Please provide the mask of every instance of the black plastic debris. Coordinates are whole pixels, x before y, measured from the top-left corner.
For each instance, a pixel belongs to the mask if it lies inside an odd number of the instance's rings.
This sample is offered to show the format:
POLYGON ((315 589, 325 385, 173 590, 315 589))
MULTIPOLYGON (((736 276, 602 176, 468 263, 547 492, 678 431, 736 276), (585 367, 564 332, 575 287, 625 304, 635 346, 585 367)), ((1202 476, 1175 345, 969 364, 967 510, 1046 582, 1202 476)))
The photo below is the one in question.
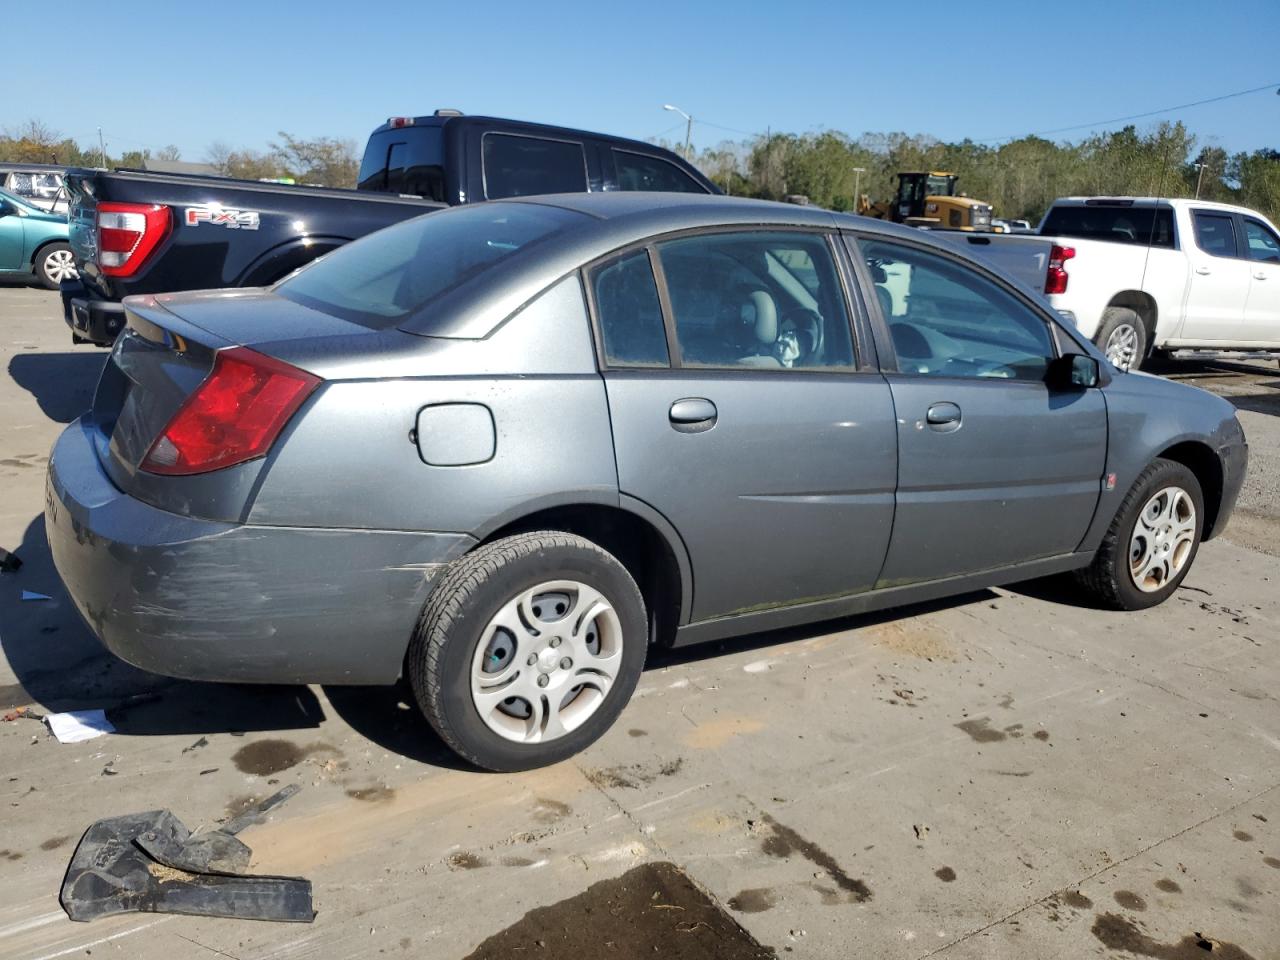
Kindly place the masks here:
POLYGON ((0 572, 16 572, 22 565, 21 559, 15 554, 0 547, 0 572))
POLYGON ((235 834, 252 824, 261 822, 267 812, 298 792, 299 787, 291 784, 217 829, 193 835, 168 809, 99 820, 86 831, 75 851, 62 886, 60 901, 71 920, 86 921, 125 912, 150 912, 311 923, 314 918, 311 882, 302 878, 245 874, 252 852, 235 834))

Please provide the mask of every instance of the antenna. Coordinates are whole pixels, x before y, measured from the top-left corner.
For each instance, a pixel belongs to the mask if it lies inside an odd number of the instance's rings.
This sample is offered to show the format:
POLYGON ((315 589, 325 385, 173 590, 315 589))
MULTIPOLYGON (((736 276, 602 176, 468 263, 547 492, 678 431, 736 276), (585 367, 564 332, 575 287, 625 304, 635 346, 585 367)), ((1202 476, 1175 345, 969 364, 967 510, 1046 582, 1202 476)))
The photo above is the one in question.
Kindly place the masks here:
POLYGON ((1154 244, 1154 238, 1160 210, 1160 205, 1163 195, 1163 187, 1168 165, 1169 144, 1166 142, 1163 154, 1159 181, 1154 205, 1152 211, 1152 219, 1144 258, 1142 275, 1139 287, 1141 291, 1145 292, 1145 283, 1151 250, 1154 244))

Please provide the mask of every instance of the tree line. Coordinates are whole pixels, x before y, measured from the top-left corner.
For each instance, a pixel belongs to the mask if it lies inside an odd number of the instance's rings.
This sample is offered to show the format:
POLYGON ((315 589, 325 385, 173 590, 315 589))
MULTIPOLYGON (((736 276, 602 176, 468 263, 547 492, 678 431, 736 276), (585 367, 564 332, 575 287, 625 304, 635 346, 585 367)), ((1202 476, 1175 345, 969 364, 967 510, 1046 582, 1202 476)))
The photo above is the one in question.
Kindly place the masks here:
MULTIPOLYGON (((1163 122, 1141 131, 1134 126, 1072 142, 1056 142, 1032 136, 993 145, 973 141, 945 142, 929 136, 900 133, 865 133, 855 138, 838 130, 809 133, 768 133, 698 151, 690 159, 727 193, 769 199, 803 195, 816 205, 837 210, 856 210, 858 193, 880 201, 894 196, 898 171, 937 170, 958 174, 960 192, 991 203, 998 217, 1038 220, 1056 197, 1074 195, 1144 195, 1194 198, 1242 204, 1280 222, 1280 150, 1266 149, 1230 154, 1218 146, 1204 145, 1179 122, 1163 122)), ((306 139, 283 132, 263 150, 236 148, 220 142, 209 145, 202 159, 224 175, 252 179, 289 179, 295 182, 344 187, 355 186, 360 158, 355 140, 324 137, 306 139)), ((95 144, 82 145, 34 120, 0 135, 0 161, 43 162, 74 166, 139 167, 154 155, 147 149, 102 156, 95 144)), ((155 159, 182 159, 175 145, 154 152, 155 159)))

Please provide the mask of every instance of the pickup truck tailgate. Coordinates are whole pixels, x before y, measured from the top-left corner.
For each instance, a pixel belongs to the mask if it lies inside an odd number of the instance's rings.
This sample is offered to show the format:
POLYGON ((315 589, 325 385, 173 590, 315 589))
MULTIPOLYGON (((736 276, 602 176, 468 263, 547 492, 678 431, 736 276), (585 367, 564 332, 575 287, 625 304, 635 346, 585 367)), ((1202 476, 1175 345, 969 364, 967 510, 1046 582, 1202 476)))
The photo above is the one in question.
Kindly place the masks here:
POLYGON ((1053 241, 1035 235, 1019 234, 988 234, 936 231, 931 235, 949 241, 971 256, 1008 277, 1012 278, 1038 294, 1043 294, 1053 241))

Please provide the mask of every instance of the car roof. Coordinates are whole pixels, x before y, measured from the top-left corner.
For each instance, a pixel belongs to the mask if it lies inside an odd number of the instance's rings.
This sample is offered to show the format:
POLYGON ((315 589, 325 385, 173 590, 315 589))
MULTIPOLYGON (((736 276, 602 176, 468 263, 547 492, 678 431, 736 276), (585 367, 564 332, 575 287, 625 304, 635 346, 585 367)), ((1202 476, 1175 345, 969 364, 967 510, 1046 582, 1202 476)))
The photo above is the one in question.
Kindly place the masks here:
MULTIPOLYGON (((966 258, 966 252, 929 236, 927 232, 866 217, 837 213, 810 206, 704 194, 631 191, 548 195, 490 201, 483 204, 458 206, 426 215, 431 218, 446 218, 480 206, 519 205, 551 207, 583 215, 549 241, 503 267, 500 279, 488 273, 443 294, 432 308, 434 335, 467 338, 484 337, 491 328, 493 317, 509 317, 554 280, 629 246, 678 231, 735 227, 808 227, 821 230, 845 229, 905 239, 966 258), (452 314, 457 320, 442 324, 438 316, 452 314)), ((400 327, 410 333, 424 332, 413 318, 400 327)))
POLYGON ((1053 206, 1114 206, 1147 207, 1158 205, 1166 205, 1171 207, 1219 210, 1227 212, 1247 213, 1254 216, 1262 216, 1258 212, 1242 206, 1217 202, 1187 198, 1139 196, 1073 196, 1060 198, 1054 201, 1053 206))

